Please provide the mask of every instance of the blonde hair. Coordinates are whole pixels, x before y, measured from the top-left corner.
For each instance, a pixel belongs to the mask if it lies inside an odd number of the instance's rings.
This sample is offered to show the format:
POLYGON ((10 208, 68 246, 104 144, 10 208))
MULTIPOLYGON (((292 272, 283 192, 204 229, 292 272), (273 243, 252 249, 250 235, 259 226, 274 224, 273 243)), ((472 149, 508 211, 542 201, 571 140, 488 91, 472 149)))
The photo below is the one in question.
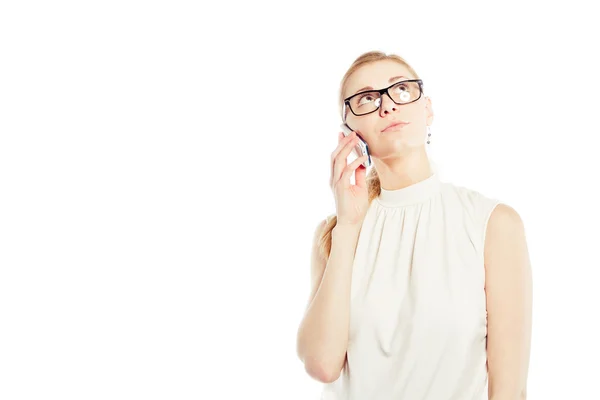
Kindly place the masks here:
MULTIPOLYGON (((393 54, 388 54, 378 51, 369 51, 359 56, 351 65, 341 80, 339 91, 339 98, 338 102, 340 113, 344 119, 343 110, 344 94, 347 84, 349 78, 356 70, 365 65, 371 63, 384 60, 391 60, 399 63, 406 67, 413 76, 413 79, 420 79, 412 67, 400 56, 393 54)), ((337 223, 337 216, 334 214, 327 217, 319 238, 319 248, 322 255, 327 259, 330 255, 332 238, 331 234, 333 229, 337 223)), ((371 166, 368 174, 366 178, 368 189, 368 199, 369 203, 379 195, 381 189, 380 182, 375 166, 371 166)))

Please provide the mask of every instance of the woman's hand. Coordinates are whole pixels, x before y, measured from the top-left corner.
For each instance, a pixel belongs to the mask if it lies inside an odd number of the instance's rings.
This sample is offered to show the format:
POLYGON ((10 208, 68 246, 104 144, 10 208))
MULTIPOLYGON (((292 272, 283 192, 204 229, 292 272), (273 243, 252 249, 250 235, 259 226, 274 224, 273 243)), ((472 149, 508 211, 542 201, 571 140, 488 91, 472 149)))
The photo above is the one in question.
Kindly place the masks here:
POLYGON ((338 140, 338 145, 331 155, 331 172, 330 185, 334 194, 336 206, 337 221, 337 225, 344 225, 357 226, 361 225, 366 213, 368 206, 368 189, 366 183, 366 168, 361 165, 367 158, 367 154, 359 157, 350 164, 347 163, 347 158, 359 139, 354 131, 349 135, 344 137, 343 133, 339 133, 338 140), (351 185, 351 177, 353 173, 355 177, 355 184, 351 185))

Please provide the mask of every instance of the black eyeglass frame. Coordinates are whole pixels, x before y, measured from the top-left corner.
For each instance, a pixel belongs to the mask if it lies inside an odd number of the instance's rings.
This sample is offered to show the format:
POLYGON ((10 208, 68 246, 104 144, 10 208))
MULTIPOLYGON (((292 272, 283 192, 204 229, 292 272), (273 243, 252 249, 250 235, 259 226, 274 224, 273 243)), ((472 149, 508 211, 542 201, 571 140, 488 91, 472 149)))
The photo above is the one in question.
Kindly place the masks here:
POLYGON ((350 105, 350 100, 355 97, 367 93, 379 93, 380 99, 385 93, 396 104, 400 105, 404 105, 409 104, 418 100, 422 97, 423 93, 423 81, 420 79, 414 79, 410 80, 405 80, 397 82, 383 89, 368 90, 361 92, 355 94, 345 99, 344 100, 344 107, 343 114, 345 118, 346 112, 345 107, 348 107, 352 113, 356 116, 360 116, 367 115, 376 111, 381 107, 381 103, 375 110, 365 113, 361 114, 356 114, 350 105), (407 82, 417 82, 419 87, 420 92, 419 97, 414 100, 406 103, 398 103, 393 100, 392 96, 388 92, 391 88, 395 86, 407 82))

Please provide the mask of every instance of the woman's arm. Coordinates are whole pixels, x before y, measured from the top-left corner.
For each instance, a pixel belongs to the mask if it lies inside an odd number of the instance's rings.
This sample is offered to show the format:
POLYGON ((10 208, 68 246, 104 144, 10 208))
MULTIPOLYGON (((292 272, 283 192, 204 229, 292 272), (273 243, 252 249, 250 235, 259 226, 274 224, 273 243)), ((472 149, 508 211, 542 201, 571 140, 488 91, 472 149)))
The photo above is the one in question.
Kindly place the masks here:
POLYGON ((489 400, 521 400, 526 399, 531 336, 532 294, 532 276, 523 222, 517 212, 512 207, 500 203, 492 213, 488 222, 484 252, 486 276, 485 284, 488 318, 487 343, 488 373, 489 379, 488 394, 489 400))
POLYGON ((353 227, 337 226, 333 228, 331 249, 329 259, 325 259, 319 252, 318 239, 326 223, 322 223, 317 229, 313 239, 311 269, 312 288, 307 309, 298 330, 297 341, 297 351, 299 358, 303 361, 306 370, 309 375, 319 381, 326 383, 335 381, 339 377, 345 361, 348 342, 352 266, 360 227, 353 227))

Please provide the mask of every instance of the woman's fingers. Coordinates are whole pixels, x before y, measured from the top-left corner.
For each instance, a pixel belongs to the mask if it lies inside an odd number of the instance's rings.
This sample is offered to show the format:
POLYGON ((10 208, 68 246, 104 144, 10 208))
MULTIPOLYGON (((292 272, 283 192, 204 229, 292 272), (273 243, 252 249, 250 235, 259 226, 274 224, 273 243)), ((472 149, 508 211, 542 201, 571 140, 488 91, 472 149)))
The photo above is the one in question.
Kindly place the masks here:
POLYGON ((339 132, 338 135, 338 144, 337 146, 331 154, 330 165, 330 186, 333 184, 334 180, 334 170, 335 158, 339 152, 343 147, 345 142, 349 140, 349 137, 347 137, 342 133, 344 132, 339 132))
MULTIPOLYGON (((331 158, 332 162, 343 149, 346 144, 351 141, 357 136, 353 132, 353 134, 343 137, 340 141, 339 139, 338 145, 335 150, 331 153, 331 158)), ((339 134, 343 135, 343 132, 339 134)))
POLYGON ((346 167, 344 169, 341 179, 346 180, 350 183, 350 178, 352 174, 356 169, 355 183, 360 186, 358 182, 362 179, 364 182, 364 176, 361 178, 360 174, 364 174, 365 172, 364 168, 357 169, 367 158, 367 154, 362 156, 356 159, 346 167))
POLYGON ((360 187, 362 188, 366 188, 367 187, 366 180, 366 168, 362 164, 363 163, 368 159, 368 155, 364 155, 359 159, 362 159, 361 166, 360 164, 355 171, 355 184, 360 187))
POLYGON ((352 140, 352 136, 345 136, 341 131, 340 133, 343 137, 338 141, 338 145, 335 150, 331 153, 331 162, 330 160, 331 169, 330 173, 331 179, 331 183, 335 182, 339 177, 339 173, 338 175, 336 175, 334 170, 335 162, 336 158, 346 145, 346 144, 352 140))
POLYGON ((335 183, 340 179, 343 172, 347 165, 347 158, 359 139, 356 137, 345 143, 341 150, 336 155, 333 160, 333 178, 332 182, 335 183))

